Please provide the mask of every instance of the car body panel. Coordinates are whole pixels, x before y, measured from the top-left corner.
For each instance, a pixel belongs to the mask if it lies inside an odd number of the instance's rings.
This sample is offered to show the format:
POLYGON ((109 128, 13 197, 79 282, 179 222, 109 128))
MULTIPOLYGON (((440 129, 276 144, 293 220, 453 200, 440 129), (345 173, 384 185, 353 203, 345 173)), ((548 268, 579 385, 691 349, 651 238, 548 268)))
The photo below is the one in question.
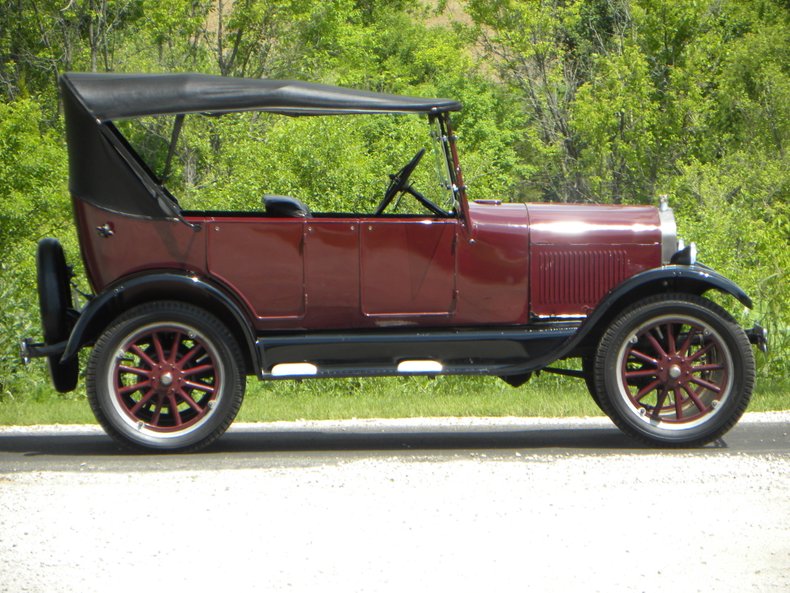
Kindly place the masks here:
POLYGON ((250 214, 245 216, 211 214, 187 217, 200 231, 171 220, 148 220, 109 211, 75 198, 75 210, 88 276, 94 290, 100 292, 119 279, 148 270, 188 271, 222 284, 247 306, 257 331, 337 329, 407 325, 428 327, 524 324, 534 317, 585 317, 608 292, 634 274, 660 266, 660 232, 655 208, 635 206, 607 207, 600 212, 596 206, 527 204, 470 203, 468 222, 458 218, 330 216, 307 218, 281 218, 250 214))
POLYGON ((360 311, 365 318, 376 325, 384 324, 397 319, 410 320, 427 316, 450 316, 454 314, 456 269, 455 262, 455 246, 457 221, 453 219, 374 219, 362 220, 360 235, 360 311))
POLYGON ((245 302, 257 320, 288 319, 301 319, 305 313, 303 255, 303 241, 304 227, 301 219, 251 217, 247 218, 213 218, 203 224, 205 231, 202 235, 207 239, 207 268, 209 276, 216 278, 229 288, 245 302))
POLYGON ((121 278, 148 270, 174 269, 206 275, 206 233, 195 232, 179 222, 170 220, 150 220, 110 211, 83 200, 74 198, 73 206, 86 273, 93 291, 99 293, 121 278))
POLYGON ((308 304, 304 322, 305 327, 323 328, 338 327, 356 327, 359 323, 360 270, 358 253, 360 224, 358 219, 354 217, 342 218, 314 218, 304 225, 304 257, 305 299, 308 304))
POLYGON ((525 204, 508 204, 492 205, 469 202, 469 222, 463 226, 458 243, 458 301, 457 314, 458 320, 470 325, 523 324, 529 320, 528 301, 529 226, 527 210, 525 204))

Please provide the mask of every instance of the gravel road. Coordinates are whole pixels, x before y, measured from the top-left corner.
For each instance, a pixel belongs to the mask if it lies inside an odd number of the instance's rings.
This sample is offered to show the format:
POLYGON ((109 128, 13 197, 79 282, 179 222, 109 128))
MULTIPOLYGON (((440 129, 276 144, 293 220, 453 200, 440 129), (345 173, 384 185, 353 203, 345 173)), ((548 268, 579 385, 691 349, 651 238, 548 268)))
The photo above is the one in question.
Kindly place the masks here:
MULTIPOLYGON (((289 455, 289 462, 253 467, 118 471, 84 463, 78 471, 22 471, 0 466, 0 592, 103 592, 195 590, 274 591, 497 592, 501 591, 580 592, 790 592, 790 454, 716 451, 675 452, 648 450, 577 454, 567 451, 501 448, 494 450, 397 451, 313 456, 310 451, 289 455)), ((743 422, 790 425, 790 414, 748 415, 743 422)), ((290 425, 295 430, 315 429, 316 423, 290 425)), ((0 436, 21 429, 0 429, 0 436)), ((353 432, 353 422, 340 427, 353 432)))

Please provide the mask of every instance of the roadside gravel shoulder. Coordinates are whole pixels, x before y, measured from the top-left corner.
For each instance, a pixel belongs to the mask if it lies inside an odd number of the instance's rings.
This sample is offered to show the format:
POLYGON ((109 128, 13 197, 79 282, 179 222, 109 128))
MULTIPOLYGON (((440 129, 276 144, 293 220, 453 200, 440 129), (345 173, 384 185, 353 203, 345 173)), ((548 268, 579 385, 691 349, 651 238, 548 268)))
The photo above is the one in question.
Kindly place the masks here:
MULTIPOLYGON (((390 435, 584 427, 589 434, 613 427, 603 418, 427 418, 427 419, 315 421, 233 425, 231 432, 253 431, 261 448, 236 452, 225 449, 198 455, 166 456, 118 455, 114 450, 92 459, 80 452, 62 455, 54 444, 43 457, 54 458, 59 471, 13 471, 0 474, 0 593, 137 593, 142 585, 149 592, 226 589, 230 581, 235 591, 346 592, 531 591, 543 593, 790 592, 790 455, 786 453, 745 454, 716 448, 703 453, 638 449, 635 453, 615 448, 602 453, 576 454, 566 448, 545 452, 539 447, 452 447, 406 453, 400 447, 373 449, 390 435), (353 452, 334 446, 326 450, 297 446, 293 451, 268 452, 268 443, 285 440, 283 435, 350 432, 353 452), (254 468, 238 463, 239 455, 257 459, 254 468), (387 437, 379 442, 367 435, 359 445, 356 436, 382 433, 387 437)), ((104 442, 99 426, 0 427, 0 437, 35 442, 47 434, 74 434, 74 438, 53 440, 104 442)), ((747 414, 741 423, 770 424, 777 438, 788 438, 790 412, 747 414)), ((24 454, 42 457, 40 452, 24 449, 24 454)))

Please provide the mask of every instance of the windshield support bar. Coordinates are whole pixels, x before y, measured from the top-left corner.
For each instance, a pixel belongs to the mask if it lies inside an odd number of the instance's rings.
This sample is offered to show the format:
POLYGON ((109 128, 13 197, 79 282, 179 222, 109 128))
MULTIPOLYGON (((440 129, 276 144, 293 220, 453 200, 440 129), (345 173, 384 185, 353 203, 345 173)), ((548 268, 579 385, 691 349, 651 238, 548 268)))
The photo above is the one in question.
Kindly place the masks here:
POLYGON ((179 136, 181 131, 184 120, 184 114, 177 114, 175 118, 172 134, 164 169, 159 183, 163 185, 169 176, 172 159, 174 155, 179 136))
POLYGON ((445 158, 448 165, 454 198, 460 210, 460 214, 463 219, 468 221, 469 217, 468 206, 466 194, 466 187, 464 183, 456 145, 456 137, 452 127, 449 113, 443 113, 436 116, 430 116, 438 118, 439 123, 443 150, 445 154, 445 158))

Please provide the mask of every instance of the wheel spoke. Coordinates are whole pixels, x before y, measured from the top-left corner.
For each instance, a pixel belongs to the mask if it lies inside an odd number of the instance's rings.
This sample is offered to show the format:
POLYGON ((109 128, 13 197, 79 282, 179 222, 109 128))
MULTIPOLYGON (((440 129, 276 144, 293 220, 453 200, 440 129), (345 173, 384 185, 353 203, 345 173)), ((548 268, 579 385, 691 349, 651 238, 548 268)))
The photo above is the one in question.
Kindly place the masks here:
POLYGON ((157 332, 152 333, 152 341, 156 352, 157 360, 161 362, 166 360, 166 358, 161 341, 157 332))
POLYGON ((192 348, 177 362, 176 366, 181 369, 195 357, 202 348, 201 344, 197 344, 192 348))
POLYGON ((195 401, 187 392, 180 388, 177 392, 180 398, 184 401, 199 414, 204 412, 204 409, 199 406, 195 401))
POLYGON ((668 394, 668 389, 665 385, 660 392, 656 402, 656 406, 655 406, 651 415, 654 419, 658 418, 665 402, 668 394))
POLYGON ((184 370, 183 373, 184 376, 190 376, 202 373, 208 371, 214 371, 214 364, 206 364, 184 370))
POLYGON ((151 386, 151 380, 145 380, 137 383, 122 387, 117 391, 121 395, 126 395, 142 389, 142 388, 151 386))
POLYGON ((710 342, 704 346, 694 353, 687 358, 687 362, 692 362, 696 360, 708 352, 713 348, 714 344, 713 342, 710 342))
POLYGON ((691 389, 686 385, 682 385, 683 390, 688 394, 689 398, 693 401, 694 405, 698 408, 701 413, 704 413, 708 411, 708 408, 703 404, 698 395, 691 389))
POLYGON ((189 388, 198 390, 213 394, 215 392, 215 388, 212 386, 200 383, 193 382, 189 381, 185 381, 184 386, 189 388))
POLYGON ((141 408, 149 402, 156 393, 155 390, 151 389, 130 409, 131 414, 136 414, 141 408))
POLYGON ((181 426, 183 423, 180 413, 178 409, 178 403, 176 399, 175 394, 169 392, 167 396, 168 400, 168 406, 171 415, 176 426, 181 426))
POLYGON ((694 383, 712 391, 716 393, 721 393, 721 387, 713 383, 709 382, 697 377, 691 377, 688 382, 694 383))
POLYGON ((162 410, 164 403, 164 397, 161 393, 157 397, 155 413, 151 421, 151 425, 158 426, 162 410))
POLYGON ((686 338, 677 353, 684 357, 688 352, 691 346, 694 334, 697 330, 693 327, 691 327, 686 338))
POLYGON ((652 364, 656 366, 658 365, 658 360, 643 353, 635 349, 632 349, 629 354, 645 362, 652 364))
POLYGON ((636 394, 635 399, 639 401, 661 384, 660 380, 656 379, 644 387, 636 394))
POLYGON ((154 368, 156 364, 137 344, 133 344, 130 349, 142 359, 144 363, 148 365, 149 367, 154 368))
POLYGON ((668 354, 673 355, 677 353, 675 336, 673 330, 673 323, 667 323, 666 328, 667 344, 668 354))
POLYGON ((170 354, 168 358, 168 362, 175 363, 176 358, 178 354, 180 342, 181 342, 182 334, 180 331, 176 331, 174 337, 173 343, 170 354))
POLYGON ((655 337, 649 331, 644 335, 653 347, 656 353, 661 357, 666 357, 667 355, 664 349, 655 337))
POLYGON ((641 377, 647 377, 656 376, 658 371, 655 369, 642 369, 644 370, 629 371, 625 372, 626 379, 636 378, 641 377))
POLYGON ((722 370, 725 368, 724 365, 718 364, 709 364, 703 365, 695 366, 690 369, 692 373, 698 372, 718 370, 722 370))
POLYGON ((675 408, 676 414, 676 419, 681 420, 683 416, 682 402, 679 394, 679 390, 677 387, 673 387, 672 389, 674 397, 675 408))
POLYGON ((150 377, 150 371, 136 367, 132 367, 125 365, 119 365, 119 372, 128 373, 134 374, 143 377, 150 377))

